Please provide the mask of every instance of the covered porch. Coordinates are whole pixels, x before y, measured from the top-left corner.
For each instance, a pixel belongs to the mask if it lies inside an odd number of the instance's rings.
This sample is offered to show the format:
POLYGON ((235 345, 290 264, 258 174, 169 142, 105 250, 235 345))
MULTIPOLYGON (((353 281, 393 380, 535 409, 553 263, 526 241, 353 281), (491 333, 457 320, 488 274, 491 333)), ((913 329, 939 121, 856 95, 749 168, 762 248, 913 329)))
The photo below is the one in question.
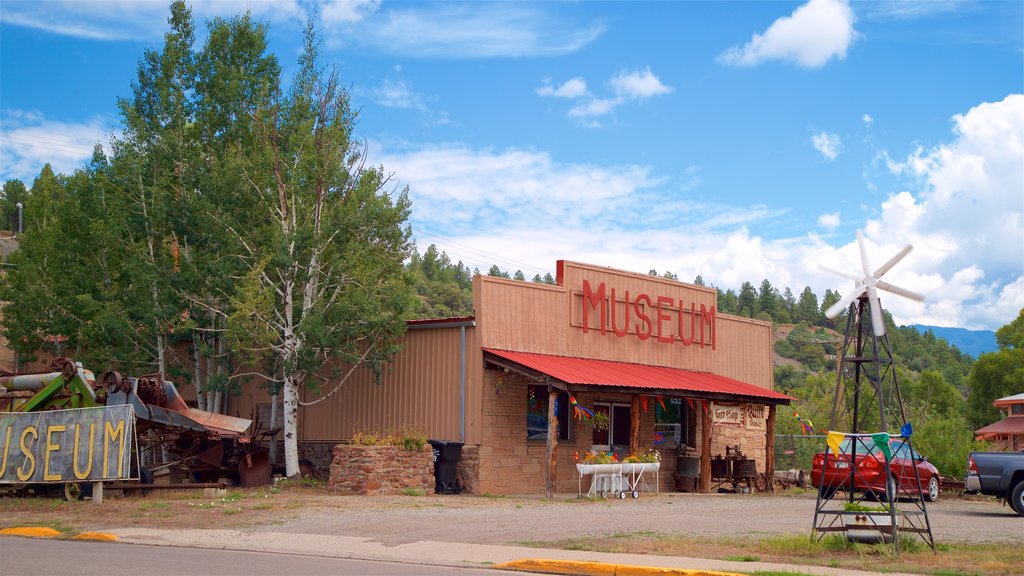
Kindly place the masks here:
POLYGON ((528 420, 526 438, 538 442, 542 433, 547 456, 543 468, 546 496, 554 497, 559 474, 575 477, 575 470, 560 471, 558 453, 560 441, 578 454, 583 450, 595 449, 635 455, 647 450, 671 451, 674 456, 685 452, 699 457, 698 491, 707 493, 712 489, 712 468, 713 438, 719 448, 729 445, 728 438, 738 438, 757 456, 766 479, 773 476, 775 415, 777 406, 789 404, 791 397, 720 375, 666 367, 483 348, 485 364, 517 375, 529 382, 530 406, 547 409, 545 414, 536 414, 532 425, 528 420), (591 411, 606 411, 609 423, 608 430, 568 437, 566 429, 577 428, 570 402, 591 411), (678 424, 658 424, 665 414, 680 415, 678 424), (674 435, 675 445, 665 437, 674 435))

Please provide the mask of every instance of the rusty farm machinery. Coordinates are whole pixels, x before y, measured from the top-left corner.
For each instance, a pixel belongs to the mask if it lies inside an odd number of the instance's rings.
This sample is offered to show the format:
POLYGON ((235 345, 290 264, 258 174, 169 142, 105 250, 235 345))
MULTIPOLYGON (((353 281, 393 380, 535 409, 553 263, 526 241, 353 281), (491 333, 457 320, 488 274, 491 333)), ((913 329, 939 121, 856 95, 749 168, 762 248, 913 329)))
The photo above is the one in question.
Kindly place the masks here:
POLYGON ((94 374, 69 358, 56 358, 47 373, 0 374, 0 413, 7 425, 0 432, 4 469, 0 471, 0 484, 31 485, 41 478, 44 483, 63 484, 65 497, 73 499, 100 477, 109 488, 135 491, 167 486, 184 487, 211 487, 227 483, 254 486, 270 483, 272 470, 268 450, 256 440, 272 437, 273 431, 261 431, 258 421, 190 408, 172 383, 155 376, 131 377, 110 370, 96 379, 94 374), (101 429, 94 439, 92 428, 87 441, 79 438, 80 423, 96 410, 129 407, 122 410, 133 415, 129 428, 130 469, 117 475, 102 466, 105 476, 83 474, 79 454, 93 454, 92 447, 81 445, 104 443, 103 434, 115 434, 101 429), (62 412, 60 419, 43 430, 33 424, 15 424, 17 415, 49 413, 62 412), (26 466, 31 461, 34 473, 38 459, 43 474, 29 475, 26 466), (68 473, 60 474, 61 462, 66 466, 68 473), (73 453, 61 459, 61 450, 73 453), (154 478, 167 479, 154 484, 154 478))

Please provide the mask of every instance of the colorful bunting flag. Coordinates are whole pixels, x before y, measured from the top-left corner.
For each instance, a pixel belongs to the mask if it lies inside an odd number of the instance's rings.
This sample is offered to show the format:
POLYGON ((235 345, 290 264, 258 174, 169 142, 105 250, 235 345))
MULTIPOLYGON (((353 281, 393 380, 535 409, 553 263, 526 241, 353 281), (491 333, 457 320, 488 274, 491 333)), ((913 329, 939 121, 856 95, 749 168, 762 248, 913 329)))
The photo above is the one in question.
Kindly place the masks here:
POLYGON ((836 457, 838 458, 840 454, 840 445, 845 438, 845 434, 841 432, 829 432, 826 440, 827 444, 832 450, 836 457))
POLYGON ((888 433, 882 432, 880 433, 872 434, 871 437, 875 444, 885 456, 887 460, 891 460, 892 456, 890 444, 889 445, 890 436, 888 433))

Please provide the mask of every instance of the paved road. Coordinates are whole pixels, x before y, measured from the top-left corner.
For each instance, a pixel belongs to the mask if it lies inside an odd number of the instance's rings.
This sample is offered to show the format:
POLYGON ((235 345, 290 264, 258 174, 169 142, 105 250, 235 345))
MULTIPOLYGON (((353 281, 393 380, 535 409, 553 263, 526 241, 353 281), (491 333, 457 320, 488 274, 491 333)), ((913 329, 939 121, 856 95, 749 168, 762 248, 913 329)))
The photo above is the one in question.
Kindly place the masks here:
POLYGON ((505 576, 525 573, 476 568, 371 561, 289 554, 144 545, 18 538, 0 538, 0 572, 6 576, 183 576, 187 575, 220 576, 279 576, 288 574, 317 575, 417 576, 505 576))

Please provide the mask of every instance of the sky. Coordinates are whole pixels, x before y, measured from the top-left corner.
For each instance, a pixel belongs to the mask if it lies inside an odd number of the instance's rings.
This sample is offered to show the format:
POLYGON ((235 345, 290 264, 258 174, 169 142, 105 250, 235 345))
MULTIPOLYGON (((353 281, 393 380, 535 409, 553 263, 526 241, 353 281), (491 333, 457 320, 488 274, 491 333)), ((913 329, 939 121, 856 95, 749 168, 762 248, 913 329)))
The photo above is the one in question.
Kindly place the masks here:
MULTIPOLYGON (((248 11, 270 26, 270 46, 289 79, 296 69, 303 24, 312 5, 324 44, 324 63, 337 68, 359 114, 356 134, 367 143, 370 158, 410 192, 412 233, 421 252, 433 243, 453 260, 485 272, 493 265, 527 275, 554 273, 557 260, 564 259, 643 273, 654 270, 736 291, 745 280, 758 288, 763 278, 779 289, 851 292, 854 282, 821 267, 863 276, 855 231, 863 230, 871 271, 909 244, 914 248, 883 280, 926 296, 923 303, 882 292, 882 305, 900 323, 996 330, 1016 318, 1024 302, 1024 2, 1015 1, 601 2, 449 2, 200 0, 191 4, 201 49, 208 20, 248 11)), ((86 163, 96 143, 104 144, 121 129, 116 98, 128 96, 143 51, 162 48, 169 1, 1 1, 0 6, 0 179, 20 178, 29 187, 45 162, 67 175, 86 163)))

